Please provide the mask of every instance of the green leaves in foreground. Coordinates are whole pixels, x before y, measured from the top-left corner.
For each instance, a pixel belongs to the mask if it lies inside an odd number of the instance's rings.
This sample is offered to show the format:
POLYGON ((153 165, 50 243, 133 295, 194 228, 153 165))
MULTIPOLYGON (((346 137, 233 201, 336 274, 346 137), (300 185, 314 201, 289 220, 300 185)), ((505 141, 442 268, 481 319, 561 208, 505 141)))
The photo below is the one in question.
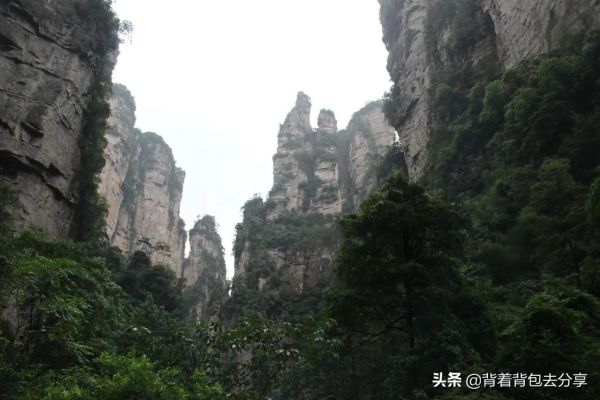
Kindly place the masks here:
POLYGON ((199 372, 194 373, 190 379, 186 379, 182 371, 175 368, 159 369, 146 357, 122 356, 104 353, 95 360, 90 368, 61 371, 62 376, 41 398, 45 400, 94 400, 98 399, 109 400, 137 399, 152 400, 214 400, 225 399, 225 392, 217 384, 207 384, 204 376, 199 372))
POLYGON ((486 319, 485 310, 478 301, 466 293, 458 268, 462 249, 463 231, 467 224, 452 206, 429 197, 421 187, 406 182, 396 173, 386 185, 362 204, 358 214, 346 216, 341 221, 344 241, 337 260, 340 287, 331 294, 329 300, 329 312, 339 323, 346 343, 345 372, 343 392, 358 398, 367 398, 368 394, 378 392, 378 399, 395 399, 421 392, 431 392, 431 371, 457 370, 479 360, 483 353, 493 351, 493 334, 486 342, 477 337, 481 321, 486 319))

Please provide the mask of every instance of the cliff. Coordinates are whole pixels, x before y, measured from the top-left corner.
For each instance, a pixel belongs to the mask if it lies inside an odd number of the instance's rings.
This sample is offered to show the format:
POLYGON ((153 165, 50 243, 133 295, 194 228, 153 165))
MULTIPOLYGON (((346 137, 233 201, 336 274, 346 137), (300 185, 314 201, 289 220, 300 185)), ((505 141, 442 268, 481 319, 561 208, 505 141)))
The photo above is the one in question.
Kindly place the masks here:
POLYGON ((311 101, 307 95, 301 92, 297 96, 296 103, 279 129, 277 151, 273 158, 273 186, 266 201, 258 197, 250 200, 244 206, 243 222, 236 227, 236 239, 234 247, 235 263, 232 309, 255 306, 259 309, 270 309, 274 313, 280 313, 274 305, 250 304, 254 301, 251 292, 259 292, 277 298, 276 304, 284 304, 283 297, 312 292, 327 280, 337 245, 335 218, 343 213, 356 210, 361 201, 378 185, 377 167, 394 141, 395 132, 386 122, 379 102, 370 103, 352 117, 347 129, 338 131, 334 113, 329 110, 321 110, 318 117, 318 127, 314 130, 310 123, 311 101))
POLYGON ((153 262, 168 265, 175 271, 178 277, 182 274, 186 235, 183 222, 179 216, 185 173, 176 166, 171 149, 159 135, 150 132, 142 133, 135 129, 135 103, 133 98, 124 86, 115 85, 110 103, 111 113, 107 135, 107 145, 104 153, 105 165, 100 175, 99 193, 107 200, 108 210, 106 221, 106 232, 111 244, 119 248, 126 254, 131 254, 137 250, 141 250, 147 253, 153 262))
POLYGON ((295 211, 317 213, 329 215, 341 213, 342 203, 338 181, 338 163, 336 151, 336 142, 337 124, 334 114, 328 110, 321 110, 318 119, 318 129, 313 130, 310 123, 310 115, 311 105, 310 98, 300 91, 297 98, 295 107, 291 110, 279 131, 277 151, 273 158, 273 164, 274 184, 270 194, 271 206, 267 213, 267 218, 272 221, 286 212, 295 211))
POLYGON ((310 122, 311 101, 307 95, 301 92, 297 96, 296 105, 290 112, 281 126, 278 136, 277 152, 273 157, 273 186, 270 192, 267 210, 267 219, 274 220, 287 212, 315 213, 325 215, 338 215, 344 211, 353 211, 376 185, 376 168, 390 146, 394 141, 395 134, 383 115, 381 102, 372 102, 353 115, 347 128, 338 132, 334 113, 330 110, 321 110, 318 117, 318 129, 312 129, 310 122))
POLYGON ((388 100, 391 104, 386 113, 399 135, 399 139, 405 155, 410 177, 416 180, 424 176, 428 163, 428 147, 432 125, 431 96, 434 84, 442 81, 450 74, 453 80, 460 79, 474 81, 483 77, 493 77, 524 59, 568 47, 579 39, 584 32, 600 26, 600 2, 589 0, 580 0, 568 2, 560 0, 545 1, 539 0, 526 1, 512 0, 380 0, 384 42, 389 52, 387 68, 394 83, 388 100))
POLYGON ((106 233, 109 238, 113 238, 118 223, 119 211, 124 199, 123 185, 129 169, 131 160, 137 145, 137 136, 140 132, 135 129, 135 102, 133 96, 124 86, 116 84, 113 88, 113 94, 109 101, 111 112, 108 122, 108 128, 106 134, 107 143, 104 153, 105 165, 99 176, 100 180, 99 189, 100 194, 106 199, 108 207, 106 219, 106 233))
POLYGON ((0 115, 0 177, 10 183, 20 202, 20 206, 13 215, 17 230, 33 224, 53 235, 64 237, 74 231, 82 190, 98 171, 83 169, 81 156, 88 151, 101 151, 101 142, 96 147, 95 132, 86 131, 86 126, 94 117, 88 107, 93 100, 101 104, 104 100, 104 90, 110 76, 118 46, 118 21, 106 4, 96 8, 94 12, 86 11, 85 2, 70 0, 43 2, 32 0, 8 0, 0 2, 0 115), (91 143, 95 148, 85 149, 91 143))
POLYGON ((347 145, 343 152, 345 162, 342 163, 348 175, 346 182, 347 191, 348 211, 357 211, 359 206, 377 187, 380 181, 377 170, 395 138, 395 132, 386 120, 382 110, 382 101, 377 101, 369 104, 354 114, 349 123, 345 133, 347 145))
POLYGON ((183 265, 182 277, 186 280, 184 293, 191 312, 191 318, 200 321, 207 321, 212 317, 218 315, 221 306, 227 297, 226 270, 224 255, 224 251, 219 234, 218 234, 214 217, 207 215, 197 221, 189 233, 190 252, 183 265))

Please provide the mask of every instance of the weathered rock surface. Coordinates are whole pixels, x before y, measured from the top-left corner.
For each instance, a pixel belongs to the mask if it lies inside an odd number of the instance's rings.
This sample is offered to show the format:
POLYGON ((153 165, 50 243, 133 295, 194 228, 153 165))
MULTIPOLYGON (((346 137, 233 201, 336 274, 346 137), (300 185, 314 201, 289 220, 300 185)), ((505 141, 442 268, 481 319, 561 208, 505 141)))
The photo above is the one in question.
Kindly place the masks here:
MULTIPOLYGON (((452 61, 469 68, 469 76, 474 77, 485 72, 493 71, 497 73, 514 65, 521 60, 567 46, 587 30, 600 27, 600 2, 593 0, 527 0, 380 0, 384 42, 389 53, 387 68, 394 83, 393 93, 396 103, 396 113, 393 123, 404 151, 409 174, 414 181, 421 178, 427 165, 427 148, 431 120, 430 91, 434 72, 442 70, 452 61), (463 11, 452 14, 457 7, 463 7, 469 17, 477 20, 472 31, 467 35, 468 45, 463 55, 454 60, 447 50, 458 42, 456 32, 452 32, 453 24, 457 17, 465 18, 463 11)), ((460 29, 472 22, 464 19, 453 26, 460 29)))
POLYGON ((0 176, 12 184, 21 204, 14 216, 17 229, 32 225, 40 226, 50 234, 65 237, 73 228, 75 210, 78 200, 78 186, 77 179, 81 163, 80 147, 86 109, 91 96, 92 83, 98 78, 100 66, 111 68, 114 64, 114 54, 97 54, 93 43, 101 41, 101 28, 76 7, 76 1, 70 0, 42 1, 34 0, 3 0, 0 4, 0 176))
POLYGON ((270 196, 273 206, 268 215, 268 219, 274 219, 285 211, 300 210, 304 207, 308 207, 302 187, 307 184, 309 171, 308 171, 310 160, 306 159, 312 148, 312 143, 314 139, 314 133, 310 123, 310 115, 311 105, 310 98, 305 94, 301 92, 297 96, 296 105, 290 112, 281 126, 278 136, 277 152, 273 158, 274 169, 273 174, 274 183, 270 196))
POLYGON ((226 290, 226 270, 223 247, 216 226, 214 217, 208 215, 197 221, 189 233, 190 252, 184 263, 182 277, 186 279, 186 285, 185 294, 190 303, 192 318, 199 321, 206 321, 219 313, 220 306, 224 301, 227 295, 226 290))
POLYGON ((343 213, 353 211, 378 184, 376 173, 377 166, 395 139, 395 131, 386 122, 381 109, 382 102, 370 103, 354 115, 347 129, 338 132, 336 118, 331 110, 321 110, 318 119, 318 128, 314 130, 310 124, 311 101, 307 95, 300 91, 295 105, 281 126, 279 131, 277 152, 273 158, 274 184, 266 203, 259 199, 250 200, 244 208, 244 222, 237 226, 235 257, 234 294, 243 287, 260 292, 279 292, 300 293, 317 286, 330 271, 335 251, 338 245, 334 219, 343 213))
POLYGON ((375 190, 378 184, 376 169, 390 145, 394 142, 396 133, 386 120, 381 110, 382 104, 380 101, 371 103, 353 115, 346 130, 349 140, 347 169, 349 176, 352 209, 356 210, 360 204, 375 190))
POLYGON ((395 127, 398 133, 400 142, 404 149, 405 155, 410 176, 419 176, 424 168, 426 163, 427 135, 429 120, 429 90, 431 78, 430 73, 431 67, 427 54, 427 47, 425 41, 425 24, 428 10, 431 0, 398 0, 391 2, 390 10, 382 11, 382 21, 384 34, 383 39, 389 53, 387 68, 394 83, 402 95, 399 123, 395 127))
POLYGON ((106 135, 107 143, 104 153, 105 165, 100 175, 99 191, 107 201, 108 209, 106 220, 106 231, 109 238, 113 237, 116 229, 120 210, 124 198, 123 185, 129 169, 132 156, 137 144, 135 125, 135 102, 130 92, 123 85, 114 85, 113 94, 109 102, 111 109, 111 115, 108 122, 108 127, 106 135))
POLYGON ((171 149, 160 136, 154 133, 141 133, 134 128, 135 120, 135 104, 131 95, 124 87, 116 85, 110 102, 111 108, 111 116, 107 133, 108 144, 105 150, 105 166, 101 174, 100 193, 108 202, 107 234, 112 244, 128 255, 140 249, 147 253, 153 262, 168 265, 175 271, 178 277, 182 274, 186 235, 183 222, 179 216, 185 173, 176 166, 171 149))
POLYGON ((161 137, 153 133, 149 132, 140 135, 137 140, 137 145, 131 160, 127 176, 124 183, 124 198, 120 208, 112 243, 128 254, 138 250, 146 252, 153 262, 170 266, 180 277, 183 262, 186 236, 183 221, 178 217, 182 195, 185 173, 176 167, 171 150, 161 137))
POLYGON ((511 67, 521 60, 532 57, 558 49, 570 44, 588 30, 600 27, 600 3, 596 0, 533 0, 529 1, 509 0, 483 0, 483 10, 489 14, 494 24, 496 41, 499 52, 499 57, 505 69, 511 67))

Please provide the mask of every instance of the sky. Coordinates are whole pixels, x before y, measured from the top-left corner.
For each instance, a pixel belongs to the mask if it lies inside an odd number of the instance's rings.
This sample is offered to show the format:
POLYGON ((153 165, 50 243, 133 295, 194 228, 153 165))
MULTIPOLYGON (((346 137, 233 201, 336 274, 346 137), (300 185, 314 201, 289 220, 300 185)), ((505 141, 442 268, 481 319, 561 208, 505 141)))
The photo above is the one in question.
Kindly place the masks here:
POLYGON ((275 152, 279 127, 294 104, 298 91, 303 91, 312 98, 312 120, 315 127, 319 109, 328 108, 335 112, 339 128, 345 127, 352 114, 370 101, 379 99, 391 85, 386 68, 387 53, 381 39, 382 33, 378 17, 379 9, 377 0, 183 0, 112 0, 119 18, 133 22, 134 32, 122 45, 112 81, 128 86, 136 100, 138 129, 159 133, 172 148, 178 166, 186 171, 181 213, 189 231, 199 215, 215 215, 223 242, 229 279, 233 274, 232 245, 236 223, 241 222, 241 206, 255 194, 266 196, 272 185, 272 156, 275 152))

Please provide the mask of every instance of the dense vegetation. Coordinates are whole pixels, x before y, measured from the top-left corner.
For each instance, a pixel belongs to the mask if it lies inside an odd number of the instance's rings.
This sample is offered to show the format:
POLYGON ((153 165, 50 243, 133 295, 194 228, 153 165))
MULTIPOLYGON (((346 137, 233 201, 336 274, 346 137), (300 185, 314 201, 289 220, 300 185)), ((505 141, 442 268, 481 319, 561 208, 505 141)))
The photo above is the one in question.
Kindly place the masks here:
MULTIPOLYGON (((227 393, 205 370, 211 367, 206 362, 216 350, 205 339, 209 331, 193 328, 184 317, 188 313, 184 306, 181 291, 182 284, 168 268, 152 264, 143 252, 137 252, 127 261, 118 250, 64 240, 52 239, 32 229, 15 235, 3 225, 0 234, 0 308, 3 314, 0 329, 0 397, 7 399, 224 399, 227 393)), ((12 204, 13 200, 3 187, 0 208, 4 213, 12 204)), ((232 398, 252 398, 241 393, 232 398)))
POLYGON ((84 122, 80 144, 81 164, 78 174, 78 198, 73 236, 82 241, 97 241, 103 239, 103 229, 107 206, 104 199, 98 194, 98 175, 104 165, 104 157, 103 152, 106 145, 105 135, 110 109, 108 101, 112 88, 112 74, 114 56, 118 49, 120 40, 118 35, 131 33, 132 25, 127 20, 121 23, 114 13, 111 0, 82 0, 74 3, 76 19, 73 24, 86 28, 83 33, 77 36, 75 44, 80 57, 88 64, 93 73, 93 80, 90 87, 88 103, 84 113, 84 122))
MULTIPOLYGON (((600 32, 591 32, 577 47, 524 62, 500 75, 486 63, 475 65, 464 62, 487 27, 470 0, 449 0, 430 12, 426 34, 434 75, 431 93, 432 124, 427 175, 419 185, 402 179, 403 160, 399 146, 393 147, 376 173, 385 184, 362 203, 359 210, 336 221, 319 214, 284 213, 272 221, 266 218, 269 203, 256 196, 244 205, 244 223, 236 226, 235 257, 247 256, 247 269, 233 285, 233 295, 223 309, 224 323, 194 324, 188 320, 191 293, 182 294, 182 284, 168 268, 151 264, 148 256, 139 251, 126 260, 118 250, 100 245, 94 236, 80 235, 81 242, 52 239, 34 230, 14 234, 6 223, 16 199, 0 184, 0 397, 8 399, 291 399, 378 399, 588 400, 600 397, 600 175, 600 32), (433 372, 473 373, 588 373, 588 386, 580 388, 542 388, 466 390, 433 388, 433 372), (332 275, 302 294, 285 285, 289 278, 276 265, 269 251, 282 248, 295 257, 324 246, 338 249, 332 275), (449 36, 435 29, 449 25, 449 36)), ((402 94, 394 87, 384 104, 390 122, 401 124, 402 94)), ((394 18, 399 1, 381 0, 384 18, 394 18)), ((194 228, 214 237, 215 221, 206 217, 194 228)))
POLYGON ((330 279, 326 274, 316 277, 315 288, 303 290, 301 294, 291 283, 292 278, 288 268, 277 268, 275 259, 270 252, 281 250, 281 256, 291 260, 295 259, 308 265, 315 251, 321 253, 324 248, 334 250, 337 241, 336 227, 332 217, 316 213, 286 212, 271 220, 267 219, 267 210, 271 207, 270 200, 264 202, 261 197, 255 196, 243 206, 243 223, 236 225, 236 236, 233 248, 236 259, 247 256, 245 272, 240 270, 232 284, 232 297, 228 303, 225 312, 228 317, 242 315, 248 312, 258 312, 276 320, 285 319, 294 320, 299 316, 307 315, 317 310, 322 296, 322 288, 330 279))
MULTIPOLYGON (((500 75, 487 65, 474 65, 468 61, 480 33, 486 30, 485 21, 479 19, 472 0, 452 1, 437 3, 428 16, 426 37, 434 75, 431 93, 432 125, 429 148, 430 160, 423 184, 435 198, 459 205, 458 213, 471 221, 463 239, 464 252, 460 259, 459 269, 463 285, 471 297, 470 314, 479 309, 486 317, 478 317, 479 325, 469 324, 477 335, 464 334, 472 348, 460 348, 462 341, 456 340, 454 347, 467 363, 444 366, 443 350, 435 351, 439 359, 432 370, 497 371, 587 372, 589 382, 597 382, 600 365, 600 332, 598 278, 600 267, 597 216, 598 167, 600 163, 600 96, 600 33, 591 31, 578 45, 562 51, 525 61, 500 75), (486 338, 485 347, 480 347, 474 337, 486 338), (449 26, 449 35, 441 35, 444 26, 449 26)), ((599 387, 592 385, 585 390, 571 392, 543 389, 486 392, 491 398, 530 399, 596 398, 599 387)), ((393 87, 384 107, 391 122, 402 126, 402 95, 393 87)), ((470 398, 455 389, 440 398, 470 398)), ((458 317, 443 326, 461 332, 458 317)), ((444 304, 463 298, 456 288, 444 304)), ((432 386, 430 382, 419 389, 427 392, 432 386)), ((401 371, 415 371, 415 366, 405 366, 401 371)), ((400 394, 408 385, 400 385, 396 389, 400 394)), ((418 398, 418 390, 405 398, 418 398)), ((454 305, 451 310, 459 312, 460 306, 454 305)), ((381 357, 392 362, 393 356, 381 357)), ((393 387, 389 381, 382 387, 393 387)))
MULTIPOLYGON (((3 315, 0 330, 0 395, 2 399, 133 399, 212 400, 225 399, 256 400, 276 392, 280 380, 289 378, 286 367, 300 363, 299 350, 293 346, 291 339, 311 337, 316 346, 320 346, 320 322, 310 320, 305 324, 275 326, 273 322, 251 315, 240 319, 237 328, 224 330, 215 325, 196 325, 186 318, 190 313, 182 293, 182 283, 168 267, 151 264, 148 255, 138 251, 126 260, 118 249, 99 246, 95 244, 52 239, 34 229, 15 234, 10 232, 3 218, 0 233, 0 309, 3 315), (253 351, 254 358, 243 360, 248 351, 253 351)), ((0 213, 8 216, 16 200, 3 185, 0 189, 0 213)))

